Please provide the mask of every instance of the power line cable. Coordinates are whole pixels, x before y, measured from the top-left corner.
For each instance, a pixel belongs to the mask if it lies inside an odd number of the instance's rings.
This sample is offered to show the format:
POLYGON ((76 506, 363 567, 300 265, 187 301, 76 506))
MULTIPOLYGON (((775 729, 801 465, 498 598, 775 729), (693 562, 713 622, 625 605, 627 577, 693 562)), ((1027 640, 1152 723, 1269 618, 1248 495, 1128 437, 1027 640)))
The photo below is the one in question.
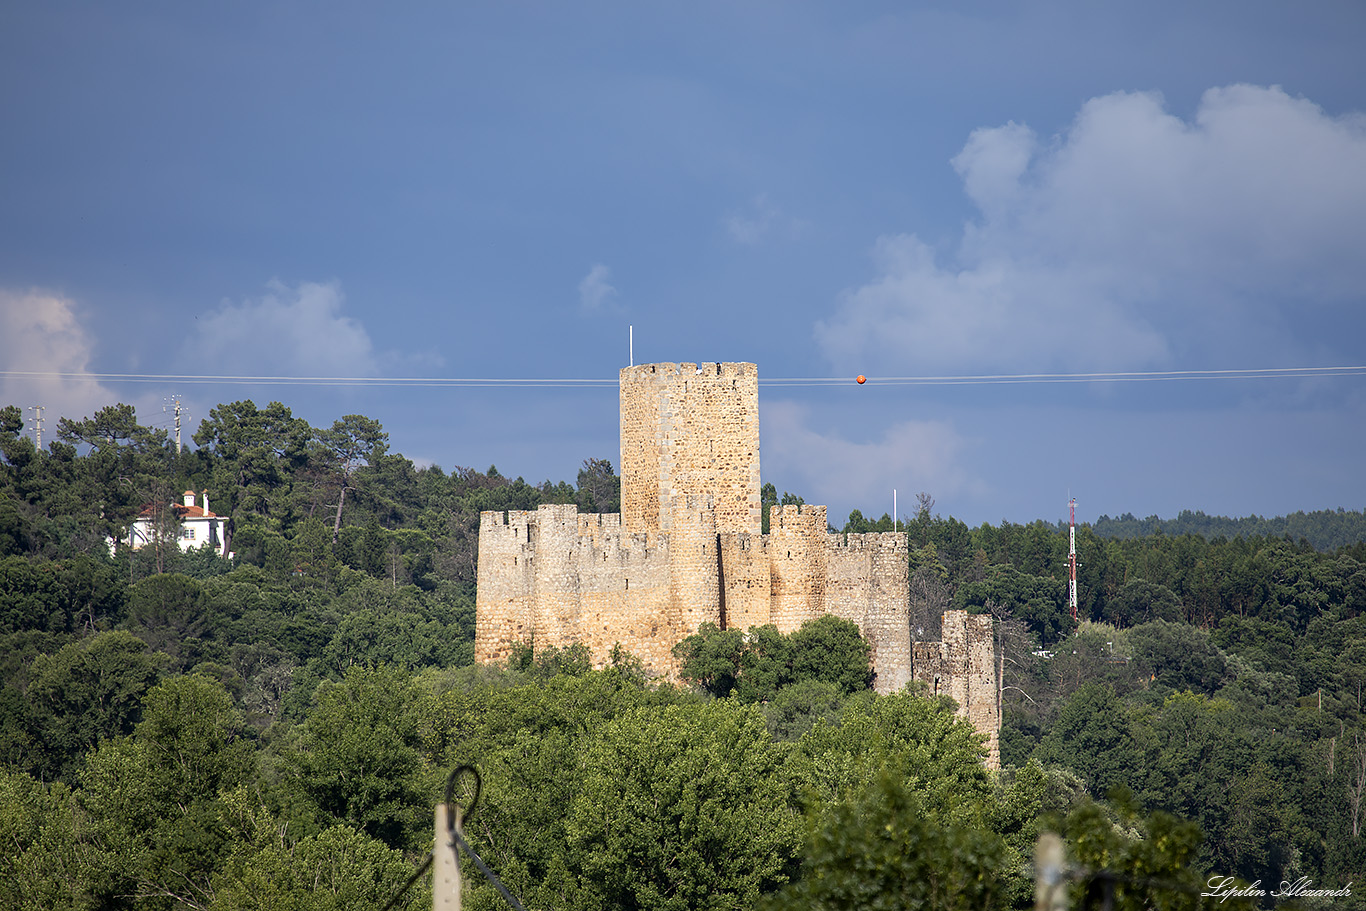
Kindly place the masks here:
MULTIPOLYGON (((0 371, 0 377, 18 379, 72 379, 111 383, 170 383, 249 385, 465 388, 595 388, 616 387, 619 381, 616 377, 588 378, 410 377, 342 377, 310 376, 128 374, 43 371, 0 371)), ((1366 365, 1200 370, 966 375, 868 376, 868 385, 902 386, 1152 382, 1307 378, 1366 376, 1366 365)), ((760 378, 759 386, 794 387, 845 386, 851 384, 851 377, 784 377, 760 378)))

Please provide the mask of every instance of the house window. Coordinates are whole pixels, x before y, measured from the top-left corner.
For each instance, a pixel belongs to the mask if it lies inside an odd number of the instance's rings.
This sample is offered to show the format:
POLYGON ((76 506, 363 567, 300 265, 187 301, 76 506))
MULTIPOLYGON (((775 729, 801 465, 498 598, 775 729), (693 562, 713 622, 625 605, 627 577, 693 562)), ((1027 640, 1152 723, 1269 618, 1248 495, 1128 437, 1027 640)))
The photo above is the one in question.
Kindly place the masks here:
POLYGON ((182 528, 180 532, 180 537, 185 540, 195 540, 195 530, 191 527, 187 528, 182 528))

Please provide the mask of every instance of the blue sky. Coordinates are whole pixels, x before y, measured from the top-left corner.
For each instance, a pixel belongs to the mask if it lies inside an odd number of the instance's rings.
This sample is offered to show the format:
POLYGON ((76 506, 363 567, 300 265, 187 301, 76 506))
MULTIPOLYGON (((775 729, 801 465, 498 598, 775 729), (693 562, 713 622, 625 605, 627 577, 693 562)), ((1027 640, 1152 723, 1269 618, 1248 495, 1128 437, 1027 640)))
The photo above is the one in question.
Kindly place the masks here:
POLYGON ((571 479, 585 457, 618 458, 614 388, 272 386, 156 380, 166 375, 616 379, 633 325, 635 362, 749 360, 768 378, 870 376, 868 385, 760 386, 763 479, 828 506, 837 524, 852 509, 911 512, 917 490, 933 494, 937 511, 972 523, 1062 518, 1073 495, 1081 518, 1197 509, 1232 516, 1366 505, 1366 375, 1168 381, 914 385, 887 378, 1366 366, 1366 7, 1357 2, 1252 3, 767 3, 235 4, 5 4, 0 24, 0 403, 46 406, 48 425, 124 400, 157 424, 168 396, 181 395, 194 427, 218 402, 280 399, 317 426, 354 412, 380 419, 395 449, 420 463, 498 469, 533 481, 571 479))

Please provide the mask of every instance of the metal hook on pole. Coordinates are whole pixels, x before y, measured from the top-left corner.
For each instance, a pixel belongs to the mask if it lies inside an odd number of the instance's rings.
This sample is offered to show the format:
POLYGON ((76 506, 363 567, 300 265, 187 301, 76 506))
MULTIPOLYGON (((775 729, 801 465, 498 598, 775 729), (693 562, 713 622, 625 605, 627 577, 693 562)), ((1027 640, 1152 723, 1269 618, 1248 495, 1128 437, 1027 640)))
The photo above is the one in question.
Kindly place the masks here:
POLYGON ((448 775, 443 802, 435 807, 433 851, 424 863, 386 906, 384 911, 389 911, 430 866, 433 871, 433 911, 461 911, 462 879, 458 851, 463 848, 481 872, 515 911, 526 911, 523 907, 466 841, 463 834, 464 822, 473 815, 481 796, 482 778, 473 765, 460 765, 448 775), (456 784, 461 777, 473 778, 473 794, 467 805, 462 807, 455 799, 456 784))
POLYGON ((433 856, 433 911, 461 911, 462 883, 457 845, 458 841, 463 841, 460 835, 465 817, 472 814, 478 802, 482 785, 480 776, 472 766, 462 765, 453 770, 448 777, 443 802, 435 807, 435 826, 433 856), (474 778, 474 793, 467 810, 454 801, 455 782, 466 772, 474 778))

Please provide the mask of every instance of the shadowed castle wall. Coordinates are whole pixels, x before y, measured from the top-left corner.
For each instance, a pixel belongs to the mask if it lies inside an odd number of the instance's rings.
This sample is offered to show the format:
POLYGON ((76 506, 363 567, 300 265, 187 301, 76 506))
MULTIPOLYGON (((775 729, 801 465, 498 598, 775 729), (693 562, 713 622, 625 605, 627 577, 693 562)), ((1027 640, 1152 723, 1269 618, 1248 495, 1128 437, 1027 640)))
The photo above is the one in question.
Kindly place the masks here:
POLYGON ((746 628, 772 623, 771 610, 772 577, 769 544, 766 536, 743 533, 718 534, 722 560, 721 577, 724 601, 720 606, 720 626, 727 628, 746 628))

